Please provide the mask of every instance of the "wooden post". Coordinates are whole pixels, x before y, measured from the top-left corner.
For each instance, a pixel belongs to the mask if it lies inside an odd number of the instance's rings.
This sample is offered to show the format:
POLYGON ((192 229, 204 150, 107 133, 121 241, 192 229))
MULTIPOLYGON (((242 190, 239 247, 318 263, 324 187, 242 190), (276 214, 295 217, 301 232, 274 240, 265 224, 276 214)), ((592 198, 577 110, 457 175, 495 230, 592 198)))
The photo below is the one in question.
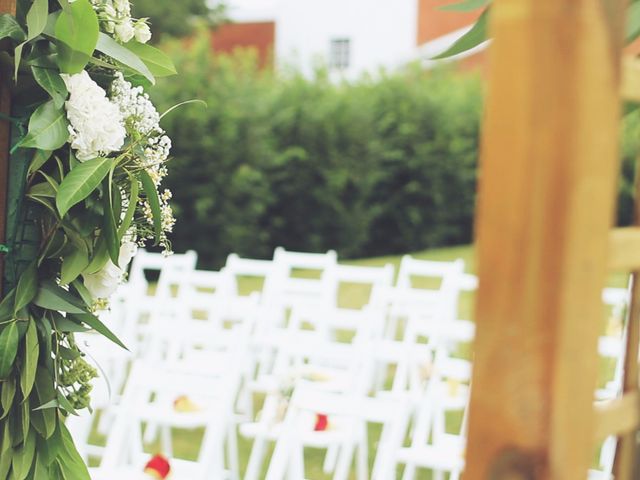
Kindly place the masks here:
POLYGON ((495 0, 492 9, 492 38, 490 75, 484 127, 477 226, 480 283, 476 309, 477 329, 465 479, 531 479, 584 480, 594 452, 593 398, 597 375, 597 342, 602 320, 601 292, 605 282, 609 231, 612 225, 618 164, 619 72, 624 2, 593 0, 495 0))
MULTIPOLYGON (((9 161, 10 137, 10 133, 11 127, 9 121, 0 119, 0 244, 4 244, 6 239, 7 203, 9 161)), ((7 68, 0 70, 0 112, 6 115, 10 115, 11 109, 10 83, 12 80, 12 74, 7 68)), ((16 0, 0 0, 0 13, 9 13, 15 16, 16 10, 16 0)), ((0 298, 2 297, 4 274, 4 254, 0 253, 0 298)))

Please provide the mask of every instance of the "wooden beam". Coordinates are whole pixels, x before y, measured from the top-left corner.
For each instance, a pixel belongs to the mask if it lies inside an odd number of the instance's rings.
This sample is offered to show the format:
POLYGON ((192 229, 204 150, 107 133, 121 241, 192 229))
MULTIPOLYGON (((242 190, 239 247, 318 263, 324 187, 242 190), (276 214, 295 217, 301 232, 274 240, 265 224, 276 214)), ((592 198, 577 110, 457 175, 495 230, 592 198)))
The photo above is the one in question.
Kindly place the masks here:
MULTIPOLYGON (((10 140, 10 123, 5 120, 0 120, 0 244, 4 244, 6 239, 7 203, 9 158, 10 140)), ((4 68, 0 71, 0 112, 6 115, 10 115, 11 109, 11 101, 10 84, 12 80, 11 73, 8 69, 4 68)), ((0 13, 7 13, 15 15, 16 11, 16 0, 0 0, 0 13)), ((4 254, 0 253, 0 298, 2 298, 4 274, 4 254)))
POLYGON ((640 59, 628 56, 624 58, 623 63, 621 87, 621 97, 625 100, 637 102, 640 102, 640 59))
POLYGON ((597 403, 594 408, 594 441, 597 443, 603 441, 607 436, 625 434, 636 430, 640 425, 640 394, 637 390, 610 401, 597 403))
POLYGON ((626 271, 627 272, 634 270, 640 269, 640 227, 627 227, 613 229, 610 234, 609 241, 609 268, 612 270, 626 271))
POLYGON ((609 231, 612 225, 618 166, 620 60, 624 2, 592 0, 495 0, 492 7, 490 70, 483 138, 477 221, 479 284, 476 308, 477 329, 465 480, 520 478, 564 480, 586 478, 592 455, 594 429, 593 398, 597 375, 597 343, 601 322, 601 292, 606 280, 609 231))

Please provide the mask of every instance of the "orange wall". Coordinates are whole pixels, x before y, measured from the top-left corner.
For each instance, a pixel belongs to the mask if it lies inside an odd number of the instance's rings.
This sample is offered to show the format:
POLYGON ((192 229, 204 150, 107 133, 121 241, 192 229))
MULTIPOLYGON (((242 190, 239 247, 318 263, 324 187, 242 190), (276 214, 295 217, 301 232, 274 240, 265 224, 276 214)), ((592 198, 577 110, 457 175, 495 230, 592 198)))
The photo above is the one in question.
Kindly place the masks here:
POLYGON ((418 0, 418 24, 417 45, 421 45, 429 41, 471 24, 478 18, 481 13, 481 9, 469 13, 453 11, 443 11, 438 8, 448 4, 456 3, 455 0, 418 0))
POLYGON ((232 23, 224 24, 212 32, 212 46, 216 52, 230 53, 237 48, 253 48, 257 51, 260 68, 263 68, 272 66, 273 58, 273 51, 275 39, 275 22, 251 22, 249 23, 232 23))

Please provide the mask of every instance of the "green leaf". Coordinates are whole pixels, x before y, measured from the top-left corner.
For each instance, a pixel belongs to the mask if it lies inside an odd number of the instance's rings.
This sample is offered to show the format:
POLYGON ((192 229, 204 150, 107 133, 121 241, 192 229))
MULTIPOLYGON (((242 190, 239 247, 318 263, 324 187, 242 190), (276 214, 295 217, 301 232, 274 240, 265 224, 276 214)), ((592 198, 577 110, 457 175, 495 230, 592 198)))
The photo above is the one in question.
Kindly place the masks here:
POLYGON ((28 475, 34 460, 36 443, 35 434, 31 430, 26 437, 23 446, 15 451, 14 457, 12 463, 13 478, 16 480, 24 480, 28 475))
POLYGON ((62 264, 60 284, 67 285, 77 278, 85 269, 89 264, 89 259, 87 250, 82 248, 76 247, 72 252, 64 257, 62 264))
POLYGON ((33 475, 33 480, 50 480, 48 472, 44 462, 42 459, 42 455, 38 452, 35 463, 35 467, 33 475))
POLYGON ((43 150, 55 150, 63 146, 69 139, 68 123, 64 109, 56 107, 52 99, 38 107, 30 118, 28 132, 27 136, 20 142, 19 146, 24 147, 36 148, 43 150))
POLYGON ((177 73, 176 69, 171 59, 162 51, 150 45, 140 43, 136 41, 130 41, 123 46, 139 57, 144 63, 154 77, 162 77, 176 75, 177 73))
POLYGON ((162 232, 162 223, 160 203, 155 184, 147 172, 143 170, 140 173, 140 179, 148 202, 151 208, 153 219, 154 230, 156 238, 156 244, 160 241, 160 237, 162 232))
POLYGON ((43 150, 39 149, 35 151, 35 152, 29 168, 29 173, 30 175, 41 168, 45 163, 51 156, 52 152, 51 150, 43 150))
POLYGON ((87 305, 91 305, 93 302, 93 298, 88 290, 80 279, 75 279, 72 283, 73 288, 75 289, 82 299, 87 305))
POLYGON ((15 289, 12 289, 2 300, 0 303, 0 321, 4 322, 13 318, 14 316, 15 293, 15 289))
POLYGON ((60 186, 56 202, 58 210, 61 216, 65 215, 71 207, 88 197, 100 184, 109 172, 111 167, 112 160, 107 158, 98 158, 89 160, 76 167, 65 177, 60 186))
POLYGON ((34 385, 36 373, 38 365, 39 353, 39 347, 37 331, 35 321, 31 318, 25 337, 25 354, 20 379, 20 384, 23 395, 24 398, 28 398, 34 385))
POLYGON ((60 109, 63 107, 68 94, 66 86, 59 73, 53 69, 36 66, 32 66, 31 69, 35 80, 51 97, 54 103, 55 108, 60 109))
POLYGON ((46 309, 59 311, 76 314, 82 314, 86 312, 86 308, 81 301, 68 292, 51 281, 43 282, 33 302, 38 306, 46 309))
POLYGON ((89 313, 81 315, 73 315, 73 318, 84 323, 114 343, 123 348, 127 351, 127 348, 109 328, 104 325, 95 315, 89 313))
POLYGON ((2 383, 0 398, 1 403, 3 411, 1 419, 3 419, 8 416, 14 401, 16 390, 17 390, 16 383, 12 377, 2 383))
POLYGON ((35 395, 31 395, 32 403, 30 405, 32 409, 31 418, 31 424, 42 437, 46 439, 51 437, 56 432, 56 423, 57 413, 55 407, 57 408, 56 393, 54 388, 52 375, 45 369, 40 368, 36 373, 35 388, 35 395), (54 406, 45 408, 45 406, 53 401, 56 402, 54 406))
POLYGON ((43 182, 38 184, 32 185, 29 189, 27 193, 28 195, 44 197, 51 198, 55 198, 56 194, 56 191, 49 182, 43 182))
POLYGON ((33 39, 39 35, 44 31, 47 21, 49 10, 48 0, 34 0, 32 5, 27 14, 26 19, 28 34, 27 40, 33 39))
MULTIPOLYGON (((117 266, 118 265, 119 257, 120 241, 119 241, 115 218, 116 218, 110 194, 110 186, 106 181, 103 196, 103 222, 102 237, 106 242, 107 249, 112 262, 117 266)), ((120 217, 120 211, 116 214, 120 217)))
POLYGON ((130 177, 130 188, 131 188, 128 207, 124 217, 120 226, 118 230, 118 238, 120 244, 122 239, 126 233, 130 226, 133 220, 138 202, 139 186, 138 181, 135 177, 130 177))
POLYGON ((487 40, 488 28, 488 22, 490 11, 490 7, 487 7, 483 12, 471 29, 461 37, 450 47, 442 53, 432 58, 435 59, 441 59, 454 56, 472 49, 487 40))
POLYGON ((81 456, 79 454, 70 433, 64 423, 60 422, 60 427, 63 447, 60 452, 58 461, 60 462, 63 472, 69 480, 91 480, 89 474, 87 467, 81 456))
POLYGON ((14 307, 14 313, 16 313, 30 303, 37 293, 37 284, 38 280, 37 275, 37 267, 35 262, 32 262, 25 270, 20 277, 16 291, 16 295, 14 307))
POLYGON ((101 52, 107 55, 126 66, 141 74, 153 83, 155 83, 155 79, 146 64, 135 54, 117 42, 107 35, 101 32, 99 35, 96 49, 101 52))
POLYGON ((86 273, 91 274, 95 273, 102 269, 106 264, 109 259, 109 253, 106 245, 106 241, 102 236, 98 241, 98 242, 94 250, 93 256, 89 265, 85 270, 86 273))
POLYGON ((18 347, 19 337, 18 327, 16 322, 11 322, 3 329, 0 335, 0 378, 6 379, 11 371, 16 357, 18 347))
POLYGON ((448 11, 467 12, 486 7, 492 0, 464 0, 458 3, 450 4, 440 7, 439 10, 448 11))
POLYGON ((625 37, 626 43, 630 43, 640 36, 640 2, 635 2, 630 4, 627 10, 626 24, 626 28, 625 37))
POLYGON ((23 49, 27 42, 34 39, 43 32, 47 24, 48 10, 48 0, 34 0, 26 16, 27 30, 28 31, 26 40, 16 47, 14 54, 14 77, 17 78, 19 68, 21 61, 23 49))
POLYGON ((26 34, 18 23, 14 16, 6 13, 1 15, 0 16, 0 39, 9 38, 17 42, 21 42, 27 39, 27 35, 26 34))
POLYGON ((38 407, 33 409, 32 411, 40 411, 44 410, 57 408, 59 407, 59 403, 57 399, 54 399, 38 407))
POLYGON ((71 414, 75 416, 79 416, 77 412, 69 401, 63 394, 59 393, 57 395, 58 404, 59 408, 60 408, 70 414, 71 414))
POLYGON ((59 42, 58 65, 63 73, 73 74, 81 72, 90 60, 96 47, 98 39, 99 25, 97 16, 89 0, 76 0, 66 9, 61 12, 55 25, 55 35, 59 42))

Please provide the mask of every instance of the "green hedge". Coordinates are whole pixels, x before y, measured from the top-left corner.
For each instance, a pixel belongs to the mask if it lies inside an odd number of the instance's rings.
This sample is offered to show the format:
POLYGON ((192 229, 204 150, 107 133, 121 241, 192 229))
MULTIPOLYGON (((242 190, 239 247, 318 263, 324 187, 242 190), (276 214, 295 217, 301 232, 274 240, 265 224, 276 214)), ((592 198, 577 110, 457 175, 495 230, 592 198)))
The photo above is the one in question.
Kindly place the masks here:
POLYGON ((183 42, 168 46, 182 76, 161 82, 154 90, 154 99, 164 106, 195 98, 207 101, 208 108, 189 104, 166 117, 164 125, 174 141, 174 158, 168 182, 174 193, 174 207, 179 220, 173 237, 176 252, 191 248, 199 252, 204 266, 218 267, 230 251, 253 257, 270 257, 275 246, 307 251, 337 250, 343 258, 407 252, 434 246, 470 242, 471 236, 481 97, 479 79, 441 72, 427 74, 416 69, 338 85, 330 82, 321 70, 311 81, 293 73, 276 75, 257 71, 250 52, 229 57, 212 54, 205 36, 199 38, 186 49, 183 42))
MULTIPOLYGON (((314 79, 306 79, 294 73, 276 75, 257 71, 251 53, 217 57, 211 50, 207 38, 202 36, 187 48, 180 42, 169 46, 181 75, 158 84, 153 96, 163 106, 195 98, 207 101, 207 110, 197 105, 185 106, 168 116, 164 124, 174 141, 174 160, 168 182, 173 191, 178 223, 173 237, 176 252, 192 248, 199 252, 203 266, 218 268, 230 251, 252 257, 270 257, 275 246, 304 251, 323 251, 333 247, 344 258, 404 253, 437 246, 469 243, 472 235, 479 129, 481 113, 481 85, 478 77, 441 71, 426 73, 417 68, 365 78, 355 83, 335 85, 320 70, 314 79)), ((628 222, 630 215, 628 190, 633 173, 632 152, 637 151, 640 126, 637 117, 627 122, 625 178, 621 183, 620 221, 628 222)))

